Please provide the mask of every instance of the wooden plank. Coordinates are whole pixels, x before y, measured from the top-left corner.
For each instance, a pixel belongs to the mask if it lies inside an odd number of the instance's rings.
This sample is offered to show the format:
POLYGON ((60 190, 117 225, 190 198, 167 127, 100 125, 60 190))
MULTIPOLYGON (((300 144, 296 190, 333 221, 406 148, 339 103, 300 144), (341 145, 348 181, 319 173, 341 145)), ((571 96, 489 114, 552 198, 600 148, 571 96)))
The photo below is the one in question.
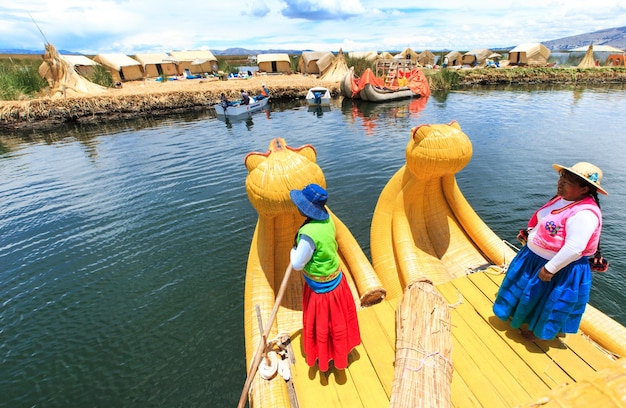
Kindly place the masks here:
POLYGON ((493 315, 491 303, 479 289, 466 277, 456 279, 447 283, 453 285, 456 291, 462 295, 464 304, 466 302, 472 305, 481 319, 489 324, 498 335, 514 352, 520 358, 551 388, 564 383, 570 382, 571 378, 559 367, 535 344, 523 338, 518 330, 513 330, 508 323, 504 322, 493 315))
POLYGON ((339 406, 334 390, 329 390, 327 379, 321 375, 317 367, 310 368, 306 363, 302 348, 301 331, 298 331, 296 335, 292 335, 291 340, 292 346, 296 361, 295 365, 291 365, 291 373, 300 408, 317 408, 321 406, 328 407, 332 407, 339 406), (313 399, 309 396, 315 396, 313 399))
MULTIPOLYGON (((593 342, 585 337, 584 333, 580 332, 573 334, 568 334, 560 340, 565 344, 597 371, 611 366, 613 359, 609 354, 596 347, 593 342)), ((482 274, 485 276, 474 276, 473 281, 487 294, 493 293, 493 297, 490 296, 490 300, 495 301, 495 297, 498 289, 504 278, 504 274, 482 274), (489 282, 493 283, 490 289, 483 289, 490 287, 489 282)))
MULTIPOLYGON (((478 408, 483 407, 475 396, 473 392, 469 387, 464 381, 462 377, 455 371, 453 374, 451 385, 451 403, 452 407, 457 408, 471 408, 475 407, 478 408)), ((454 356, 454 349, 453 354, 454 356)))
MULTIPOLYGON (((383 333, 395 351, 396 334, 396 318, 395 313, 397 308, 389 302, 382 302, 374 306, 373 309, 380 325, 383 329, 383 333)), ((397 306, 397 302, 395 305, 397 306)))
POLYGON ((506 407, 510 406, 501 396, 496 387, 489 381, 485 381, 480 369, 472 359, 468 357, 467 352, 458 352, 463 349, 462 342, 455 336, 453 336, 454 349, 453 356, 453 360, 455 369, 455 373, 462 377, 467 386, 472 390, 474 395, 479 402, 481 406, 488 407, 506 407))
MULTIPOLYGON (((373 365, 388 398, 390 398, 394 372, 395 348, 395 340, 391 343, 389 337, 385 333, 384 325, 382 326, 375 309, 378 307, 390 309, 383 301, 381 304, 359 310, 358 313, 360 325, 361 337, 363 346, 373 365)), ((388 314, 387 319, 395 319, 394 315, 388 314)))
MULTIPOLYGON (((546 395, 551 390, 533 371, 498 335, 489 324, 482 319, 470 304, 462 303, 452 310, 453 335, 464 345, 462 350, 455 349, 455 353, 466 352, 469 358, 474 361, 485 381, 491 382, 495 388, 504 392, 501 396, 511 406, 538 396, 546 395)), ((438 285, 438 289, 447 300, 456 297, 456 290, 452 284, 438 285)))
MULTIPOLYGON (((545 353, 549 356, 552 362, 568 374, 573 380, 577 382, 594 373, 596 371, 575 353, 566 347, 559 339, 549 341, 543 340, 536 340, 534 343, 545 353)), ((501 320, 494 316, 492 308, 493 302, 490 297, 488 302, 481 302, 477 299, 485 299, 485 293, 477 286, 490 280, 483 273, 474 273, 466 278, 456 279, 452 281, 456 288, 460 290, 464 297, 470 301, 485 320, 501 320)), ((527 343, 533 343, 533 341, 523 339, 527 343)), ((518 331, 511 328, 510 332, 518 331)), ((491 293, 488 289, 487 293, 491 293)))
POLYGON ((354 383, 359 395, 363 407, 372 408, 377 408, 389 405, 389 399, 377 373, 363 345, 359 345, 352 353, 350 359, 350 363, 346 371, 349 380, 354 383), (354 359, 351 357, 356 354, 358 357, 354 359))
MULTIPOLYGON (((354 407, 375 408, 389 405, 389 399, 369 356, 363 344, 359 345, 351 352, 348 369, 338 370, 331 366, 328 372, 324 373, 320 372, 317 366, 309 367, 306 363, 304 353, 302 349, 301 330, 296 337, 292 338, 292 345, 296 359, 296 365, 291 367, 300 408, 339 407, 354 407)), ((372 332, 381 331, 378 321, 374 313, 366 313, 364 320, 359 310, 359 318, 362 328, 373 328, 372 332)), ((370 347, 376 350, 381 349, 380 344, 387 344, 386 348, 391 349, 385 338, 379 336, 379 338, 370 338, 370 347)), ((393 358, 389 363, 393 374, 393 358)))

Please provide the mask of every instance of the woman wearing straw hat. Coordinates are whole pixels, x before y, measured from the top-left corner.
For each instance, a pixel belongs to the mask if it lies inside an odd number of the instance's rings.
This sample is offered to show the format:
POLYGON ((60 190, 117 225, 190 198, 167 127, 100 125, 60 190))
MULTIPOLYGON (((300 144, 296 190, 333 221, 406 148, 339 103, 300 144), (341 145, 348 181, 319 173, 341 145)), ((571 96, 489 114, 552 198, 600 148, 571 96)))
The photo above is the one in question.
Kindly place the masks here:
POLYGON ((592 280, 589 258, 598 251, 602 225, 602 217, 597 193, 608 194, 601 186, 602 172, 597 166, 586 162, 580 162, 570 167, 554 164, 553 168, 561 175, 557 184, 557 195, 536 211, 528 223, 528 236, 518 237, 525 245, 512 260, 493 306, 494 313, 502 320, 511 319, 511 326, 516 329, 525 326, 521 331, 525 338, 550 340, 560 333, 577 333, 589 296, 592 280))
POLYGON ((302 270, 305 282, 303 290, 303 346, 307 364, 312 367, 317 360, 320 371, 325 372, 329 367, 329 361, 332 360, 336 369, 345 369, 348 365, 348 353, 361 342, 355 303, 346 279, 341 270, 338 252, 338 245, 335 238, 336 231, 334 223, 325 207, 327 196, 326 190, 317 184, 309 184, 301 190, 290 190, 291 200, 306 219, 296 234, 295 244, 290 254, 290 260, 294 270, 302 270))

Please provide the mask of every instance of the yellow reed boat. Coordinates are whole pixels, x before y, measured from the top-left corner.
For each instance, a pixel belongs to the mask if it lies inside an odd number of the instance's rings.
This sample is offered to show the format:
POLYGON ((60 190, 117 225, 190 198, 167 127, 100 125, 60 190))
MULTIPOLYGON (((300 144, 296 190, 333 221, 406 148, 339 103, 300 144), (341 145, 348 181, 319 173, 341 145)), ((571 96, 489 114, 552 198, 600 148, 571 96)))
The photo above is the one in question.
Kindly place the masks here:
POLYGON ((255 407, 545 407, 626 407, 626 345, 626 328, 589 305, 579 333, 548 341, 529 341, 493 315, 491 308, 506 266, 515 252, 496 236, 472 210, 457 186, 455 176, 471 160, 472 144, 456 123, 415 127, 406 149, 406 164, 392 177, 380 195, 371 224, 371 264, 348 229, 330 209, 336 224, 341 263, 357 305, 362 342, 351 354, 348 369, 323 372, 305 363, 301 342, 303 277, 290 274, 289 253, 295 234, 303 220, 289 198, 289 191, 313 182, 325 186, 324 174, 316 162, 316 150, 310 145, 292 149, 282 138, 272 140, 266 152, 246 155, 245 164, 249 172, 245 185, 249 199, 259 216, 250 247, 245 285, 244 320, 248 374, 239 405, 255 407))

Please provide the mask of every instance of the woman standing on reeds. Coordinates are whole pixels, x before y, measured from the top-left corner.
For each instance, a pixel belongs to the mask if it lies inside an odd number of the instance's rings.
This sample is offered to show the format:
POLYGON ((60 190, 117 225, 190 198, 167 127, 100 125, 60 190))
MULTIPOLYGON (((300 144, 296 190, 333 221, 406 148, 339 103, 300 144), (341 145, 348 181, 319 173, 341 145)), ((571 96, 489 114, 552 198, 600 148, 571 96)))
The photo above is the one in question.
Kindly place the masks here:
MULTIPOLYGON (((512 260, 493 306, 494 313, 502 320, 512 319, 510 324, 514 328, 525 326, 521 331, 525 338, 550 340, 560 333, 577 333, 589 297, 592 280, 592 274, 588 257, 594 256, 598 251, 602 225, 602 217, 597 193, 608 194, 601 186, 602 171, 591 163, 581 162, 571 167, 552 165, 561 174, 557 184, 557 195, 536 211, 528 223, 528 238, 520 237, 525 245, 512 260)), ((601 257, 595 261, 605 262, 601 257)))

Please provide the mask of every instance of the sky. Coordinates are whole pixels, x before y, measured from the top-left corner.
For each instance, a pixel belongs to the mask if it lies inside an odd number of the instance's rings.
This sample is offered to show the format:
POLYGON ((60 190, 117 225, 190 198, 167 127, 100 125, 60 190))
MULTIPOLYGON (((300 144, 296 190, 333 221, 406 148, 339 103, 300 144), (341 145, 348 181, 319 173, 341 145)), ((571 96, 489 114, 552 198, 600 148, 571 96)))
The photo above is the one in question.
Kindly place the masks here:
POLYGON ((230 48, 331 51, 402 51, 408 47, 414 50, 469 50, 483 48, 503 48, 529 42, 541 42, 610 28, 626 26, 626 0, 569 0, 563 1, 541 0, 440 0, 436 1, 406 0, 174 0, 36 0, 18 1, 0 0, 0 49, 42 50, 47 41, 58 49, 92 55, 100 53, 123 53, 128 54, 193 50, 222 50, 230 48))

